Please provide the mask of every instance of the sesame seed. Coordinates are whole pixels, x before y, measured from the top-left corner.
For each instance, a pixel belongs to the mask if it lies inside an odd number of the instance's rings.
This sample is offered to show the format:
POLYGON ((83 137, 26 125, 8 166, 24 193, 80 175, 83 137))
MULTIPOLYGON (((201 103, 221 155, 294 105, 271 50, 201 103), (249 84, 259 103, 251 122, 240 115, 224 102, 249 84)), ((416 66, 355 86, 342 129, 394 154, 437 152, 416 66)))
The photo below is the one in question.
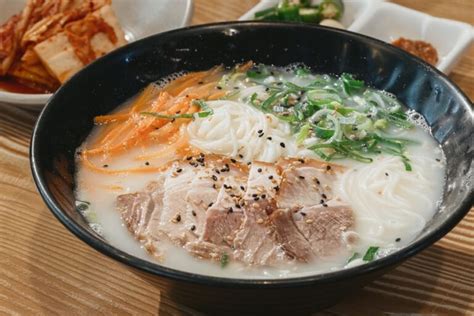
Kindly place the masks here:
POLYGON ((240 189, 243 191, 245 191, 244 185, 243 187, 241 184, 240 189))
POLYGON ((210 202, 208 205, 208 207, 211 207, 213 204, 213 202, 210 202))
POLYGON ((385 174, 386 176, 390 176, 389 175, 386 171, 385 174))
POLYGON ((268 138, 266 139, 271 141, 272 139, 272 137, 266 137, 268 138))
POLYGON ((192 231, 194 231, 196 228, 195 224, 194 226, 193 224, 190 229, 192 231))
POLYGON ((251 164, 250 160, 248 163, 247 161, 247 165, 251 165, 251 164))
POLYGON ((205 82, 202 81, 199 81, 198 84, 201 85, 205 82))
POLYGON ((438 158, 434 159, 438 162, 442 161, 438 158))
POLYGON ((230 207, 229 206, 228 213, 233 213, 233 209, 234 208, 230 207))
POLYGON ((212 179, 213 181, 217 181, 218 179, 216 175, 212 175, 212 179))
POLYGON ((394 241, 399 242, 401 241, 401 238, 395 238, 397 239, 394 241))
POLYGON ((308 224, 310 224, 314 222, 312 219, 307 219, 305 222, 308 224))
POLYGON ((252 197, 254 197, 254 198, 258 196, 255 192, 253 195, 252 193, 252 197))
POLYGON ((181 221, 181 216, 179 213, 176 217, 176 221, 179 222, 181 221))
POLYGON ((223 88, 220 86, 215 87, 219 90, 221 90, 223 88))
POLYGON ((278 190, 280 189, 279 186, 276 186, 272 188, 276 191, 280 191, 278 190))
POLYGON ((305 160, 303 159, 299 159, 297 160, 301 163, 305 163, 305 160))
POLYGON ((304 212, 301 212, 299 213, 303 216, 304 216, 308 215, 304 212))
POLYGON ((271 175, 267 178, 271 180, 273 179, 273 175, 271 175))
POLYGON ((257 195, 257 197, 254 197, 254 201, 258 201, 260 199, 257 195))
POLYGON ((196 213, 193 209, 192 211, 192 215, 195 216, 196 216, 196 213))
POLYGON ((180 169, 179 167, 176 171, 177 173, 181 173, 182 171, 181 167, 180 169))
POLYGON ((259 168, 256 170, 260 173, 263 171, 261 170, 263 169, 259 168))
POLYGON ((285 143, 281 142, 280 145, 282 148, 285 148, 285 143))
POLYGON ((321 204, 324 206, 322 207, 327 207, 329 206, 325 203, 321 204))
POLYGON ((192 159, 192 158, 193 157, 190 156, 186 157, 186 161, 187 159, 188 161, 192 159))
POLYGON ((300 175, 299 178, 300 179, 305 179, 305 177, 300 175))
POLYGON ((263 133, 263 130, 261 129, 256 132, 259 134, 263 133))
POLYGON ((242 159, 244 156, 241 154, 237 155, 240 156, 238 157, 242 159))
POLYGON ((260 138, 264 136, 263 132, 262 134, 259 134, 258 137, 260 138))
POLYGON ((230 159, 232 163, 236 163, 236 160, 232 158, 230 159))
POLYGON ((148 166, 151 164, 149 162, 145 162, 145 165, 148 166))
POLYGON ((108 168, 109 165, 108 164, 104 164, 103 167, 104 168, 108 168))
POLYGON ((261 197, 263 199, 267 198, 266 197, 266 194, 262 194, 261 197))
POLYGON ((324 200, 322 198, 320 201, 320 204, 324 204, 324 200))
POLYGON ((236 208, 241 209, 241 206, 240 205, 236 203, 235 206, 236 208))
POLYGON ((329 165, 327 165, 326 168, 326 170, 329 170, 327 171, 331 170, 331 166, 329 165))
POLYGON ((216 184, 214 184, 211 186, 215 189, 217 189, 216 184))
POLYGON ((324 193, 320 196, 322 196, 322 198, 327 199, 327 197, 324 193))

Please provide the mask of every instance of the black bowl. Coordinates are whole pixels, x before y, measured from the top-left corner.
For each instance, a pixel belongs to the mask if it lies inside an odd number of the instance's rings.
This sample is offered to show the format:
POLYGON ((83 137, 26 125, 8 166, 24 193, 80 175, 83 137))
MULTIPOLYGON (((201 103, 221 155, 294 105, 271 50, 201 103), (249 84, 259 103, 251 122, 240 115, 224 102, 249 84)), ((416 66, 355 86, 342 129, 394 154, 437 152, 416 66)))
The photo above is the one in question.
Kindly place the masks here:
POLYGON ((474 195, 472 182, 474 147, 474 128, 472 104, 462 92, 440 72, 422 61, 386 43, 357 34, 313 25, 247 22, 218 24, 186 28, 156 35, 128 45, 96 61, 69 80, 50 100, 39 117, 33 134, 30 151, 32 172, 40 193, 48 206, 59 220, 78 237, 99 251, 130 266, 160 276, 167 285, 166 289, 172 297, 199 310, 240 312, 245 311, 296 311, 306 309, 319 309, 333 304, 344 295, 355 290, 429 246, 446 234, 460 221, 473 204, 474 195), (139 259, 112 246, 92 231, 74 206, 74 152, 92 129, 94 116, 107 113, 138 92, 149 83, 175 72, 205 70, 220 63, 229 66, 252 59, 258 63, 281 65, 302 62, 311 67, 315 72, 336 74, 351 73, 376 88, 392 92, 409 107, 421 113, 432 128, 432 134, 442 146, 447 158, 446 184, 440 209, 418 238, 406 248, 377 261, 346 270, 298 278, 259 280, 217 278, 178 271, 139 259))

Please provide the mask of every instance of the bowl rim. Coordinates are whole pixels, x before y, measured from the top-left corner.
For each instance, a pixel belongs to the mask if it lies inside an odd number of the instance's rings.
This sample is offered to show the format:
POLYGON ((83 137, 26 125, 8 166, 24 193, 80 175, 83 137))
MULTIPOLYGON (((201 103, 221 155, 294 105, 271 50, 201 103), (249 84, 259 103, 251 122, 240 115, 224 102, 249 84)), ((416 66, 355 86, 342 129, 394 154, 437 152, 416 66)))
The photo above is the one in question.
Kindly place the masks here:
POLYGON ((391 254, 377 260, 353 267, 331 272, 288 278, 265 278, 259 279, 219 277, 183 271, 163 266, 131 255, 109 244, 80 226, 74 219, 65 213, 55 201, 51 192, 48 188, 40 166, 37 159, 43 119, 48 115, 50 106, 69 84, 74 82, 74 77, 78 76, 98 62, 108 56, 114 57, 118 55, 143 41, 156 40, 176 34, 202 30, 211 31, 222 31, 229 28, 250 27, 256 27, 263 28, 267 27, 276 28, 297 27, 305 29, 321 29, 342 34, 351 39, 367 41, 380 46, 384 46, 420 63, 427 67, 444 81, 456 93, 468 104, 473 104, 460 88, 446 77, 442 72, 420 59, 400 49, 382 41, 357 33, 322 26, 287 22, 241 21, 232 21, 191 26, 156 34, 134 42, 120 48, 92 63, 76 74, 50 98, 38 118, 31 137, 30 148, 30 165, 34 181, 42 198, 56 218, 69 230, 80 239, 99 252, 131 267, 162 277, 200 285, 239 288, 282 288, 308 286, 319 284, 323 284, 360 277, 369 273, 396 266, 436 242, 449 232, 469 211, 474 203, 474 188, 470 188, 466 199, 461 202, 456 210, 435 230, 429 232, 422 238, 391 254))

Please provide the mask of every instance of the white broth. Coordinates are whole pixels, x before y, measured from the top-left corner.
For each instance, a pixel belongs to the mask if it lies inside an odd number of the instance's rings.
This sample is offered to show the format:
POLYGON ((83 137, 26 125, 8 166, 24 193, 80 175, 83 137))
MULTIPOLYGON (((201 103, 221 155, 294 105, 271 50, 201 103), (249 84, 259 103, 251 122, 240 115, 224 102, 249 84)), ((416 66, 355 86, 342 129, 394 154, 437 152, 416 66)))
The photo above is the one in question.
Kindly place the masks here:
MULTIPOLYGON (((117 196, 142 190, 151 182, 157 179, 159 172, 136 172, 113 174, 98 172, 78 160, 76 178, 76 195, 78 206, 86 202, 87 208, 79 208, 94 229, 112 245, 134 256, 178 270, 207 275, 235 278, 287 278, 334 271, 364 263, 363 254, 371 247, 378 247, 374 258, 380 258, 409 244, 422 230, 437 210, 444 186, 445 160, 441 149, 425 127, 421 118, 408 120, 415 125, 411 128, 387 127, 384 131, 386 135, 416 141, 407 143, 404 154, 408 159, 410 171, 399 156, 386 153, 371 155, 372 162, 361 162, 345 156, 332 162, 346 166, 334 185, 334 195, 351 205, 355 224, 345 233, 357 236, 357 242, 341 249, 334 255, 316 259, 306 263, 294 261, 277 266, 251 266, 232 260, 224 267, 217 262, 196 258, 179 246, 166 241, 161 244, 165 255, 159 258, 149 255, 142 244, 135 239, 124 224, 116 207, 117 196)), ((295 67, 284 69, 270 68, 279 75, 269 74, 266 78, 256 82, 244 77, 229 84, 224 81, 230 93, 234 93, 231 98, 206 102, 213 114, 197 118, 182 126, 180 130, 188 135, 189 143, 200 152, 231 157, 243 162, 254 161, 274 162, 283 157, 322 159, 307 143, 299 141, 290 123, 277 118, 274 113, 262 112, 249 104, 251 98, 269 98, 265 87, 273 83, 283 81, 302 86, 306 86, 322 76, 307 74, 300 76, 294 75, 295 67)), ((120 170, 141 167, 155 167, 173 159, 174 152, 155 158, 137 160, 137 156, 145 156, 164 148, 167 144, 148 144, 131 148, 111 158, 107 153, 89 158, 93 164, 108 169, 120 170)), ((106 127, 98 124, 78 151, 85 151, 106 127)), ((307 136, 306 141, 318 141, 317 137, 307 136)), ((128 102, 114 112, 120 111, 130 106, 128 102)), ((335 79, 326 75, 325 79, 332 84, 335 79)), ((361 102, 356 94, 350 101, 361 102)), ((419 116, 410 111, 410 117, 419 116)))

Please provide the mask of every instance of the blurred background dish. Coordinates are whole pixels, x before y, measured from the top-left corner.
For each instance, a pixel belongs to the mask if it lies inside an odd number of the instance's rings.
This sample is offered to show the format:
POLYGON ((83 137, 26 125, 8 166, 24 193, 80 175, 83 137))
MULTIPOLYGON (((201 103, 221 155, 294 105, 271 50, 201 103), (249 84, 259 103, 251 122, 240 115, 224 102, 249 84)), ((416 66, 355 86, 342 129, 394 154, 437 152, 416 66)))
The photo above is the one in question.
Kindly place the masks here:
MULTIPOLYGON (((192 13, 193 0, 163 0, 159 1, 149 0, 134 1, 120 0, 113 0, 112 5, 113 11, 117 17, 118 23, 124 34, 118 37, 124 37, 127 42, 132 42, 155 33, 185 26, 189 23, 192 13)), ((14 104, 24 107, 34 109, 40 109, 46 102, 57 87, 59 82, 46 89, 38 90, 20 86, 9 80, 3 80, 0 90, 0 102, 14 104)), ((17 0, 0 0, 0 22, 2 25, 14 15, 22 12, 28 2, 17 0)), ((96 56, 99 57, 114 47, 108 47, 108 49, 96 56)), ((49 44, 50 51, 54 52, 53 46, 49 44)), ((50 64, 45 64, 54 74, 54 70, 49 67, 50 64)), ((56 57, 50 56, 52 62, 56 57)), ((43 17, 46 15, 40 13, 39 15, 43 17)), ((109 2, 107 1, 94 1, 97 2, 109 2)), ((83 67, 79 62, 78 67, 83 67)), ((31 25, 27 27, 31 29, 31 25)))

